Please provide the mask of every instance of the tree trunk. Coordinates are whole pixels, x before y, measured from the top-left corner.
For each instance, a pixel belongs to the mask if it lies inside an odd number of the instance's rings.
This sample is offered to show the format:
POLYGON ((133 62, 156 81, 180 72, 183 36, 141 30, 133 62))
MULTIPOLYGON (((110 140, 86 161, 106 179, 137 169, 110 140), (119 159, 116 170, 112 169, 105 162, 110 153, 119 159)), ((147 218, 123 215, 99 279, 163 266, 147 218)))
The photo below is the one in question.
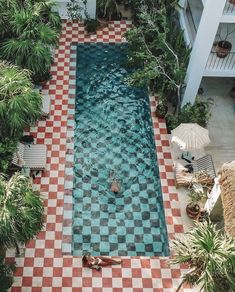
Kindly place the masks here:
POLYGON ((181 288, 185 282, 185 279, 183 279, 177 289, 176 292, 179 292, 181 288))
POLYGON ((17 242, 15 241, 16 255, 20 255, 20 250, 17 242))

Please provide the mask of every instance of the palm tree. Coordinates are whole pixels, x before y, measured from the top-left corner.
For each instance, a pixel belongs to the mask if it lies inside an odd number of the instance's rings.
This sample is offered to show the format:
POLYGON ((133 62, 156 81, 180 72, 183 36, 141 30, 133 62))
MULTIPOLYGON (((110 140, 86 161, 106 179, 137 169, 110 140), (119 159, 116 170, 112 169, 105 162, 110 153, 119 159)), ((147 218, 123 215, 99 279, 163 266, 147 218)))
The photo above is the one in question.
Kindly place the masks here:
POLYGON ((0 249, 3 255, 7 248, 16 247, 18 250, 18 243, 26 243, 33 238, 42 230, 43 226, 44 209, 42 200, 39 193, 33 190, 30 179, 16 172, 8 181, 4 175, 0 175, 0 249))
POLYGON ((13 283, 13 273, 15 270, 15 264, 8 264, 4 262, 4 258, 2 257, 0 257, 0 282, 1 292, 5 292, 9 291, 8 289, 10 288, 13 283))
POLYGON ((32 84, 29 71, 20 69, 16 66, 10 65, 6 63, 0 63, 0 137, 16 138, 21 136, 24 128, 31 125, 35 123, 38 118, 40 117, 42 104, 42 99, 41 95, 33 91, 32 84))
MULTIPOLYGON (((61 20, 58 12, 52 11, 55 4, 53 1, 45 0, 41 1, 35 0, 24 0, 22 1, 10 0, 11 5, 5 6, 6 12, 0 12, 0 19, 1 17, 9 24, 5 32, 3 29, 2 36, 3 39, 0 46, 0 54, 1 58, 9 61, 23 68, 30 69, 33 73, 33 78, 34 80, 47 77, 51 65, 53 61, 52 54, 52 49, 56 46, 61 28, 61 20)), ((4 0, 0 0, 0 3, 4 0)))
POLYGON ((217 230, 215 225, 209 221, 201 223, 196 223, 196 225, 193 229, 186 233, 184 237, 173 240, 172 245, 174 252, 174 258, 170 261, 174 264, 180 264, 185 263, 189 265, 190 270, 184 275, 181 283, 177 290, 178 292, 184 283, 186 283, 193 285, 198 285, 201 287, 201 291, 211 292, 230 291, 235 291, 235 239, 230 237, 222 232, 221 230, 217 230))

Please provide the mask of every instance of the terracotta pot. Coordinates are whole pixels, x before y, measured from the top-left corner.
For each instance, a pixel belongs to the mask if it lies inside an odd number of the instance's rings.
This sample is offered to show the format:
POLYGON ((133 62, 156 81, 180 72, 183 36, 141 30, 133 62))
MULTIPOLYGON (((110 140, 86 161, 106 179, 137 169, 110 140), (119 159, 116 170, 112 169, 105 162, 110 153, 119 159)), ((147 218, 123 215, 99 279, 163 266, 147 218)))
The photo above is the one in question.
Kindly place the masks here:
POLYGON ((235 4, 235 0, 229 0, 229 3, 234 4, 235 4))
POLYGON ((232 44, 230 42, 226 41, 220 41, 217 43, 216 50, 217 57, 221 58, 225 58, 230 52, 232 48, 232 44))
POLYGON ((198 216, 200 212, 200 206, 198 205, 194 206, 194 208, 191 207, 189 203, 186 207, 186 212, 189 218, 194 219, 196 219, 198 216))

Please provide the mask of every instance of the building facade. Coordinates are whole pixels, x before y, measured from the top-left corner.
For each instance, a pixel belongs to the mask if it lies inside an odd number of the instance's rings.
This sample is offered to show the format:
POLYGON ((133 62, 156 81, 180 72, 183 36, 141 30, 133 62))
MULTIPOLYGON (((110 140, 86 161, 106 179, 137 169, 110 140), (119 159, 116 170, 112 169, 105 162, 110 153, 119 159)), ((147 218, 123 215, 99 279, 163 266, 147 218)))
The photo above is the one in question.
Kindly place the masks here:
MULTIPOLYGON (((68 2, 71 2, 68 0, 56 0, 57 6, 57 8, 59 12, 62 19, 68 19, 67 8, 66 6, 68 2)), ((95 18, 96 14, 96 0, 87 0, 87 11, 90 18, 95 18)), ((79 0, 81 6, 84 6, 82 0, 79 0)))
POLYGON ((201 81, 203 77, 235 77, 235 0, 180 0, 181 9, 179 10, 180 18, 180 22, 183 29, 186 42, 192 49, 189 63, 185 80, 186 87, 182 99, 182 106, 189 102, 194 103, 201 81))

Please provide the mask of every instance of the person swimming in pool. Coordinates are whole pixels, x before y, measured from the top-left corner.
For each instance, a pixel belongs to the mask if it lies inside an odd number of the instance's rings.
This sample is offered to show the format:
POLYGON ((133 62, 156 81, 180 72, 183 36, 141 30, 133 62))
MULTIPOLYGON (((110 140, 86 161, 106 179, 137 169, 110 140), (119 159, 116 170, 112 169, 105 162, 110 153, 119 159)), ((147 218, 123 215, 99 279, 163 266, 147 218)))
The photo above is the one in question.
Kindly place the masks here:
POLYGON ((110 189, 113 193, 119 193, 120 191, 120 186, 117 180, 113 180, 111 184, 110 189))
POLYGON ((120 187, 120 183, 118 181, 115 177, 113 173, 110 173, 110 179, 112 180, 110 186, 110 188, 111 192, 115 193, 119 193, 121 189, 120 187))

